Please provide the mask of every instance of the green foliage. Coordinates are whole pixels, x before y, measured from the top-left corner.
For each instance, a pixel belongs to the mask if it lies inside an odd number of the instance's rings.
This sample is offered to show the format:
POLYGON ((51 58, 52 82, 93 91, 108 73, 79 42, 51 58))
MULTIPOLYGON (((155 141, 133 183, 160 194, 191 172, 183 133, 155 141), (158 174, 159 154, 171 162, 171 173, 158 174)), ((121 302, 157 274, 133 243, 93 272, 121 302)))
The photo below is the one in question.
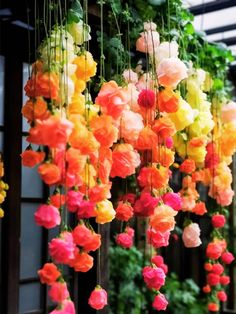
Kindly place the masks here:
POLYGON ((110 282, 110 296, 109 294, 111 308, 109 312, 111 314, 124 314, 128 312, 131 314, 143 314, 145 309, 147 305, 147 301, 143 294, 147 291, 143 284, 141 275, 142 271, 143 259, 143 254, 134 247, 129 250, 124 249, 120 247, 110 247, 110 282))
MULTIPOLYGON (((110 298, 110 314, 124 314, 128 313, 133 314, 142 314, 153 313, 151 305, 154 297, 154 293, 146 288, 141 275, 144 262, 144 258, 143 253, 139 251, 133 246, 129 251, 120 247, 110 247, 110 298)), ((165 294, 169 302, 168 310, 164 313, 179 314, 206 314, 206 306, 200 297, 200 289, 192 279, 187 279, 182 282, 180 282, 176 274, 173 273, 166 277, 166 285, 162 288, 161 292, 165 294)))
POLYGON ((163 289, 163 291, 166 295, 166 296, 169 301, 168 311, 172 314, 199 314, 199 313, 203 314, 207 313, 206 306, 203 301, 199 298, 200 289, 192 279, 187 279, 182 282, 180 282, 176 274, 172 273, 166 278, 166 284, 163 289))
POLYGON ((181 0, 130 0, 126 1, 122 0, 105 0, 108 11, 108 18, 109 30, 104 39, 105 43, 104 47, 106 56, 108 56, 106 64, 107 68, 107 75, 106 79, 113 77, 114 72, 120 72, 130 65, 129 50, 135 51, 135 43, 140 34, 143 30, 143 22, 150 20, 156 23, 158 32, 160 33, 161 41, 172 40, 176 40, 179 45, 180 59, 193 62, 194 67, 200 67, 211 74, 214 79, 213 89, 210 95, 211 99, 215 97, 219 100, 225 100, 231 92, 231 84, 225 83, 228 67, 233 60, 232 54, 224 44, 214 43, 207 42, 205 33, 195 31, 193 24, 193 15, 187 10, 183 8, 181 0), (129 32, 126 31, 128 26, 129 32))

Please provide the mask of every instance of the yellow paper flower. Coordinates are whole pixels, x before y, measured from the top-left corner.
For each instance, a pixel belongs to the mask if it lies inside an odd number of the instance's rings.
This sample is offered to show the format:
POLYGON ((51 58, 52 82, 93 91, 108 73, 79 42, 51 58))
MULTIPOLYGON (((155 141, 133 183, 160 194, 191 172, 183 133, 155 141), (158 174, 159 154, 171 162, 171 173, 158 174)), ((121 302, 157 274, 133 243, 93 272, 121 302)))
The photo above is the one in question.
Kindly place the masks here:
POLYGON ((89 25, 85 24, 81 19, 78 23, 72 23, 67 25, 67 29, 73 38, 75 43, 78 45, 82 45, 85 41, 87 41, 91 39, 90 33, 90 29, 89 25))
POLYGON ((177 131, 181 131, 182 130, 188 126, 193 123, 196 113, 187 102, 180 98, 180 105, 178 111, 174 113, 170 113, 169 116, 175 125, 177 131))
POLYGON ((116 213, 111 202, 108 200, 104 200, 104 201, 97 203, 96 208, 96 222, 100 224, 104 224, 112 221, 115 217, 116 213))
POLYGON ((83 54, 82 54, 74 59, 73 63, 77 65, 76 75, 78 79, 86 81, 89 81, 91 77, 92 77, 96 74, 96 70, 97 64, 94 60, 92 54, 89 52, 87 51, 83 54))

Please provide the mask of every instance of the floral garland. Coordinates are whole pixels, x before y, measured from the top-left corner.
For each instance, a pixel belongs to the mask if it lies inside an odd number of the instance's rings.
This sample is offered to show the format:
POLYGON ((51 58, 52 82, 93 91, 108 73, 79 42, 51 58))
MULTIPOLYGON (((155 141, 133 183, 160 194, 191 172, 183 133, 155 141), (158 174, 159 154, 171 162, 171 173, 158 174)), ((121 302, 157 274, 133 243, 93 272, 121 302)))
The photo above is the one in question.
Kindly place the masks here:
MULTIPOLYGON (((21 155, 23 165, 29 167, 38 166, 37 170, 44 183, 54 190, 48 199, 47 203, 40 206, 35 213, 35 220, 38 225, 50 229, 60 225, 60 234, 49 242, 49 252, 51 260, 38 271, 41 282, 50 286, 49 295, 52 301, 57 303, 57 308, 50 313, 75 313, 75 308, 68 291, 66 282, 63 277, 62 265, 67 265, 79 272, 86 272, 93 267, 93 258, 89 253, 100 249, 101 243, 101 234, 95 232, 89 222, 92 217, 99 224, 109 223, 115 218, 122 222, 122 232, 116 236, 116 244, 128 249, 133 245, 134 231, 130 226, 130 219, 135 216, 144 218, 147 222, 147 243, 156 250, 168 245, 171 232, 176 224, 175 217, 180 210, 188 213, 184 226, 182 239, 186 247, 198 247, 201 243, 199 225, 188 218, 190 212, 201 216, 208 212, 205 203, 201 200, 196 184, 201 182, 210 187, 209 194, 221 206, 227 206, 232 202, 233 192, 230 187, 232 176, 228 167, 236 147, 234 119, 235 113, 235 103, 230 103, 223 107, 221 115, 222 103, 218 103, 216 98, 211 98, 212 104, 208 99, 212 86, 209 74, 201 69, 195 69, 191 63, 180 61, 178 45, 175 41, 169 42, 160 42, 156 24, 149 22, 144 23, 144 29, 136 43, 137 50, 145 54, 148 64, 146 73, 138 67, 134 71, 129 67, 123 74, 124 83, 121 87, 114 80, 103 83, 94 103, 89 92, 88 82, 96 75, 96 64, 90 52, 85 49, 85 44, 90 38, 88 24, 76 19, 59 26, 57 24, 39 48, 39 57, 33 65, 31 75, 25 87, 26 94, 29 98, 21 112, 31 126, 27 140, 30 144, 21 155), (109 178, 119 177, 126 180, 131 176, 136 180, 137 192, 126 190, 114 208, 110 200, 112 183, 109 178), (173 166, 183 173, 182 189, 176 194, 169 186, 173 166), (74 215, 78 223, 73 230, 68 223, 69 215, 74 215), (180 165, 175 164, 175 152, 183 159, 180 165), (38 145, 38 150, 33 149, 33 145, 38 145)), ((225 264, 233 260, 232 254, 226 251, 226 243, 218 229, 224 225, 225 220, 220 207, 212 217, 212 225, 217 228, 212 235, 212 241, 207 248, 207 255, 210 260, 206 267, 209 272, 205 292, 212 292, 212 301, 208 305, 209 310, 218 312, 218 304, 215 300, 215 295, 221 302, 226 300, 225 293, 218 284, 225 285, 230 281, 223 273, 222 267, 217 261, 220 257, 225 264)), ((158 311, 166 309, 168 302, 160 290, 165 283, 165 279, 168 269, 162 257, 151 253, 150 258, 142 273, 145 284, 156 293, 152 307, 158 311)), ((92 292, 88 302, 93 309, 100 310, 107 304, 107 294, 98 281, 98 285, 92 292)))
MULTIPOLYGON (((25 87, 26 95, 30 98, 23 107, 22 113, 30 125, 29 133, 27 140, 30 144, 21 155, 23 165, 29 167, 38 166, 37 170, 43 182, 55 190, 48 199, 47 203, 39 206, 34 215, 37 224, 48 229, 60 226, 60 232, 58 237, 52 239, 49 244, 49 251, 51 262, 46 263, 38 272, 41 283, 46 284, 50 287, 49 294, 52 301, 58 304, 51 314, 66 313, 75 313, 75 308, 68 291, 66 282, 63 277, 62 265, 67 265, 71 267, 77 272, 88 272, 93 266, 93 257, 88 253, 98 250, 101 245, 101 235, 95 232, 89 222, 89 218, 95 217, 97 224, 109 223, 116 216, 111 202, 109 201, 111 184, 109 178, 111 167, 111 154, 110 146, 117 140, 118 130, 112 123, 111 115, 99 114, 99 106, 93 104, 86 84, 96 73, 96 64, 90 52, 86 51, 84 47, 84 42, 90 39, 89 32, 89 27, 80 20, 55 27, 39 48, 39 57, 32 67, 32 73, 25 87), (68 213, 72 213, 79 223, 72 231, 68 221, 68 213), (31 144, 38 145, 38 149, 34 151, 31 144), (106 136, 106 130, 109 130, 109 137, 106 136)), ((90 306, 98 310, 104 307, 107 303, 107 292, 98 285, 91 294, 89 301, 90 306)))

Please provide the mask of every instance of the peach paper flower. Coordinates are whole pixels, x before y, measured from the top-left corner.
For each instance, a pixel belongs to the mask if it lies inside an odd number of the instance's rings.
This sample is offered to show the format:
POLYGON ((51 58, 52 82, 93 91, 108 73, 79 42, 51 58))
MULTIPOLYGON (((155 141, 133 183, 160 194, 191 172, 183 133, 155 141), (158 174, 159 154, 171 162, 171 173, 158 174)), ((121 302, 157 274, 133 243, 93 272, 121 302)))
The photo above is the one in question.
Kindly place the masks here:
POLYGON ((162 60, 158 66, 157 69, 157 73, 159 84, 166 87, 171 87, 175 88, 183 79, 187 78, 187 69, 185 65, 181 60, 177 58, 171 57, 172 58, 167 58, 162 60))
POLYGON ((185 247, 190 248, 198 247, 202 242, 201 241, 200 236, 200 232, 201 232, 198 224, 196 223, 192 223, 190 224, 184 228, 183 234, 182 237, 185 247))

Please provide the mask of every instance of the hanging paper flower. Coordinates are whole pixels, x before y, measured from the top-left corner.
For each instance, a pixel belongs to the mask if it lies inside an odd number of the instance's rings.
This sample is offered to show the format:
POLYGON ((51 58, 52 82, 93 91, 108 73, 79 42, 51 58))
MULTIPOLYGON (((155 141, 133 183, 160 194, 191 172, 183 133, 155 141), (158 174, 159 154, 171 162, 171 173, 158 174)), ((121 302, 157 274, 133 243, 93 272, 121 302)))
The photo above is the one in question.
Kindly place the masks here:
POLYGON ((200 239, 200 229, 198 224, 196 223, 192 223, 185 227, 183 233, 182 238, 185 246, 189 248, 197 247, 202 243, 200 239))
POLYGON ((61 217, 58 208, 52 205, 41 205, 37 210, 34 215, 35 220, 38 225, 41 226, 46 227, 44 228, 50 229, 55 227, 61 223, 61 217))
POLYGON ((158 310, 156 311, 161 311, 166 310, 168 303, 168 302, 163 294, 159 293, 161 294, 156 295, 155 297, 152 305, 154 309, 158 310))
POLYGON ((107 304, 107 292, 99 286, 92 291, 92 292, 89 298, 89 300, 88 302, 91 307, 97 310, 100 310, 104 308, 107 304))

